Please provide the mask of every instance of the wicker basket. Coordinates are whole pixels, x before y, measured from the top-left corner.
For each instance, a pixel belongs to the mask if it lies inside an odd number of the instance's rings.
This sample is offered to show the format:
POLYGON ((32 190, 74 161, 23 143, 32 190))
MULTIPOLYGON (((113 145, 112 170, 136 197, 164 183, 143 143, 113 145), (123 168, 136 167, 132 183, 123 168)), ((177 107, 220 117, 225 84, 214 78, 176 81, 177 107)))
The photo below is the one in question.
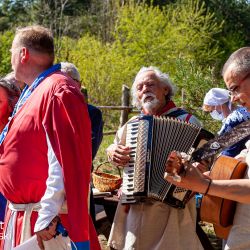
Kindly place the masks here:
MULTIPOLYGON (((115 175, 107 173, 102 172, 99 170, 102 165, 102 167, 106 165, 103 165, 108 163, 111 164, 108 162, 103 162, 105 163, 101 163, 92 174, 93 183, 96 189, 97 188, 99 191, 104 192, 111 192, 117 189, 121 186, 122 180, 121 176, 120 169, 117 167, 120 176, 115 175)), ((111 167, 109 166, 108 166, 109 169, 111 167)), ((107 168, 107 164, 106 166, 107 168)))

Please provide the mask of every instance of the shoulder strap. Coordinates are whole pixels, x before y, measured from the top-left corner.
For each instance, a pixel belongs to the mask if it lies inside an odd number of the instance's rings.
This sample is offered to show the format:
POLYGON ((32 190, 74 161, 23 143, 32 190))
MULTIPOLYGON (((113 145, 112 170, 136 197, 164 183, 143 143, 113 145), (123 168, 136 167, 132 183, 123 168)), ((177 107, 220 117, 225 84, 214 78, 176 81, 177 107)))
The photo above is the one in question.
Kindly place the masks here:
POLYGON ((175 117, 173 118, 178 118, 179 116, 187 114, 187 116, 185 120, 187 122, 189 122, 189 118, 190 119, 192 115, 187 112, 186 110, 179 108, 178 109, 168 114, 166 114, 166 116, 175 117))
POLYGON ((186 122, 190 122, 189 121, 191 117, 193 115, 189 113, 186 118, 186 120, 185 118, 186 122))

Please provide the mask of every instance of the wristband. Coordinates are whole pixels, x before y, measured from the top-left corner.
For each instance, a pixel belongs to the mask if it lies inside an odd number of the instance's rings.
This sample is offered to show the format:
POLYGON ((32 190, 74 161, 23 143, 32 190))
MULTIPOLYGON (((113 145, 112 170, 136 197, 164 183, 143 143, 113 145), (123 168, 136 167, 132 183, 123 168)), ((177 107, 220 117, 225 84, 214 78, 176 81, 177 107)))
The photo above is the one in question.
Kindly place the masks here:
POLYGON ((212 179, 209 179, 209 182, 206 190, 204 194, 203 193, 204 196, 207 195, 212 182, 212 179))

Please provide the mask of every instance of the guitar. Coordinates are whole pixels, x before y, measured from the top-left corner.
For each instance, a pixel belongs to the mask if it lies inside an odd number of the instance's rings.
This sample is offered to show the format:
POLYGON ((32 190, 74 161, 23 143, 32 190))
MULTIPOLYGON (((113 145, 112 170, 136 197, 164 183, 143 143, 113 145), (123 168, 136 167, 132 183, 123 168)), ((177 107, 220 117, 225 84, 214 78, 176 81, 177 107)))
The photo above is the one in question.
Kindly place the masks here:
MULTIPOLYGON (((232 224, 236 206, 236 202, 217 197, 213 197, 209 195, 203 197, 201 205, 201 216, 202 220, 212 223, 214 226, 216 234, 220 237, 226 239, 232 224)), ((231 146, 245 138, 250 135, 250 131, 249 129, 250 123, 250 119, 236 126, 232 130, 214 138, 200 147, 192 153, 189 159, 190 162, 199 162, 203 160, 206 160, 214 156, 219 154, 223 150, 231 146)), ((213 179, 219 179, 223 180, 238 179, 243 178, 246 170, 247 166, 246 164, 233 158, 225 156, 220 156, 215 162, 212 170, 210 173, 210 177, 213 179)), ((165 173, 167 177, 168 173, 165 173)), ((178 175, 175 177, 179 177, 178 175)))
MULTIPOLYGON (((217 236, 221 238, 226 239, 233 223, 233 220, 236 207, 236 202, 234 201, 208 195, 203 196, 201 204, 200 213, 201 220, 211 223, 214 225, 215 232, 217 236)), ((221 180, 240 179, 244 177, 247 167, 246 163, 230 157, 226 156, 220 156, 213 165, 211 169, 210 175, 211 179, 217 180, 221 180)))

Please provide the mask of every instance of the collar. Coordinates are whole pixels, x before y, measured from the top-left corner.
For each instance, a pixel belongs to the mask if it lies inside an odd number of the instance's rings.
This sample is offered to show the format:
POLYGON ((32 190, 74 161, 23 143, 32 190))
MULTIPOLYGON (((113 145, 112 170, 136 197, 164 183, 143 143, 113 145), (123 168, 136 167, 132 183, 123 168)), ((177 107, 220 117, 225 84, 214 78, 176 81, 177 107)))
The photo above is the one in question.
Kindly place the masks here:
POLYGON ((164 115, 170 113, 176 109, 177 109, 177 108, 175 104, 172 100, 168 100, 170 101, 167 101, 166 105, 162 108, 162 110, 156 113, 156 116, 160 116, 164 114, 164 115))
POLYGON ((26 85, 26 86, 21 95, 19 98, 18 102, 16 104, 11 117, 10 117, 9 121, 4 128, 1 134, 0 135, 0 145, 1 145, 5 138, 8 132, 10 121, 12 120, 14 116, 17 112, 23 105, 32 93, 36 88, 46 77, 52 73, 61 69, 61 64, 56 64, 46 70, 37 77, 31 85, 31 86, 26 85))
POLYGON ((39 75, 30 86, 26 85, 19 98, 18 102, 17 102, 13 111, 12 116, 13 117, 16 113, 23 105, 32 93, 43 80, 51 74, 56 71, 60 70, 61 68, 61 64, 59 63, 60 64, 56 64, 46 70, 39 75))

